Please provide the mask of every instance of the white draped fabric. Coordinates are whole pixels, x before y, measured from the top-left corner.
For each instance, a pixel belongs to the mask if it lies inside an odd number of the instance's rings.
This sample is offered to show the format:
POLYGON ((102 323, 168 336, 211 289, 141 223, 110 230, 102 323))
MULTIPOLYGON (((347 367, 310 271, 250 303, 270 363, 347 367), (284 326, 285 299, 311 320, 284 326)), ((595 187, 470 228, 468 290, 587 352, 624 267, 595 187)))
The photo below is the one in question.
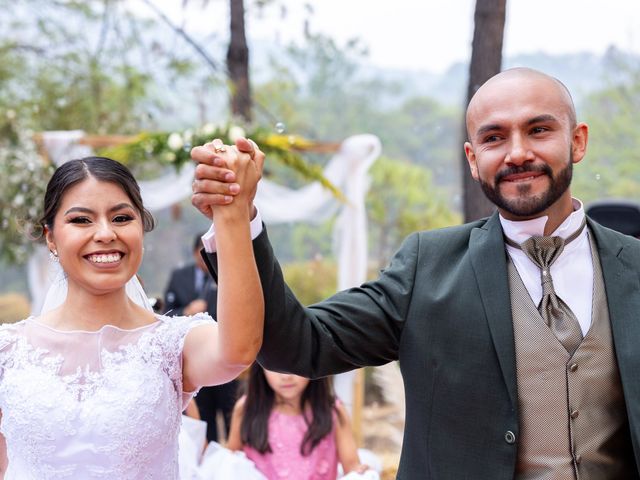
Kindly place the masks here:
POLYGON ((140 181, 139 183, 145 207, 151 211, 157 211, 168 207, 190 196, 192 192, 192 185, 195 169, 195 164, 191 163, 184 165, 179 172, 172 171, 156 179, 147 181, 140 181))
POLYGON ((85 135, 84 131, 80 130, 73 130, 71 131, 50 131, 42 133, 42 142, 44 150, 51 161, 58 167, 69 160, 93 155, 92 147, 78 143, 85 135))

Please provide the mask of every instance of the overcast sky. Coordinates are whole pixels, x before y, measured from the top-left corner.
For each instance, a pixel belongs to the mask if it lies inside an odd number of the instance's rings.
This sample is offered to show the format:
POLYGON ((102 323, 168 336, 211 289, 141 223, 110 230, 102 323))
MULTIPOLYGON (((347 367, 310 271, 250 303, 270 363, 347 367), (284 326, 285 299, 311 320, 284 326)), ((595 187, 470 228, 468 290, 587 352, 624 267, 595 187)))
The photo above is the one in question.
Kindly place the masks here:
MULTIPOLYGON (((417 66, 439 71, 448 67, 452 62, 469 59, 473 28, 474 0, 450 0, 446 2, 430 0, 321 0, 317 5, 318 26, 338 36, 359 35, 369 43, 372 62, 381 65, 404 67, 417 66), (353 12, 344 12, 335 19, 335 12, 340 12, 340 5, 348 6, 353 12)), ((504 52, 508 57, 516 53, 543 51, 553 53, 591 51, 602 53, 611 43, 625 50, 639 51, 640 47, 640 0, 507 0, 504 52)))
MULTIPOLYGON (((312 31, 326 33, 340 42, 359 36, 368 47, 371 63, 384 67, 423 69, 441 72, 454 62, 469 59, 473 27, 474 0, 314 0, 315 11, 311 25, 312 31)), ((602 53, 612 44, 625 51, 640 53, 640 0, 508 0, 504 50, 505 55, 543 51, 552 54, 587 51, 602 53)), ((284 20, 272 9, 270 15, 259 19, 254 16, 247 16, 247 27, 251 42, 279 39, 285 41, 301 37, 304 14, 304 0, 288 0, 288 16, 284 20)), ((198 12, 202 0, 190 0, 190 9, 183 15, 181 8, 182 0, 155 0, 156 4, 178 21, 184 17, 186 31, 211 31, 213 23, 223 38, 228 35, 228 0, 211 0, 208 13, 198 12)), ((150 12, 140 0, 130 0, 139 12, 150 12)), ((252 0, 245 0, 245 5, 250 5, 252 0)))

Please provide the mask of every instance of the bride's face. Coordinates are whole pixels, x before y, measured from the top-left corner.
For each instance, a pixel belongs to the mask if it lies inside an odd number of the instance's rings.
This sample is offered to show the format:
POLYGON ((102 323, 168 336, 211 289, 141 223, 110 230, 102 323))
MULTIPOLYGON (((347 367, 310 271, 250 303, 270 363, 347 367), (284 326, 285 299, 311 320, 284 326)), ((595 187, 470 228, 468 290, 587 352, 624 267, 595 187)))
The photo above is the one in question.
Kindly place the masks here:
POLYGON ((123 288, 126 283, 137 271, 142 261, 143 239, 143 227, 140 213, 122 188, 115 183, 100 181, 90 177, 70 187, 64 194, 51 229, 45 232, 49 250, 57 252, 60 263, 67 275, 70 293, 78 288, 99 295, 123 288))

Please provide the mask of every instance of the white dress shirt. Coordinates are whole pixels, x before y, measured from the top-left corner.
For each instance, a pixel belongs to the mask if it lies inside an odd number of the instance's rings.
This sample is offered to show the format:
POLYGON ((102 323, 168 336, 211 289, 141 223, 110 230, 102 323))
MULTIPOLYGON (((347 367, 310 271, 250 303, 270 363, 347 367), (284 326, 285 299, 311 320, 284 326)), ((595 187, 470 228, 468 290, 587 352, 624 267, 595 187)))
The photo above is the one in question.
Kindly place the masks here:
MULTIPOLYGON (((578 319, 583 335, 587 333, 591 325, 593 289, 593 267, 588 230, 586 227, 577 238, 565 246, 563 251, 553 264, 550 270, 556 294, 569 306, 578 319)), ((536 307, 540 304, 542 292, 540 274, 540 268, 520 249, 507 245, 507 250, 520 276, 536 307)), ((505 235, 516 243, 521 244, 532 236, 542 236, 548 218, 547 216, 525 221, 511 221, 500 216, 500 221, 505 235)), ((574 210, 569 216, 551 235, 566 238, 575 232, 583 222, 585 215, 582 203, 578 199, 573 199, 574 210)))

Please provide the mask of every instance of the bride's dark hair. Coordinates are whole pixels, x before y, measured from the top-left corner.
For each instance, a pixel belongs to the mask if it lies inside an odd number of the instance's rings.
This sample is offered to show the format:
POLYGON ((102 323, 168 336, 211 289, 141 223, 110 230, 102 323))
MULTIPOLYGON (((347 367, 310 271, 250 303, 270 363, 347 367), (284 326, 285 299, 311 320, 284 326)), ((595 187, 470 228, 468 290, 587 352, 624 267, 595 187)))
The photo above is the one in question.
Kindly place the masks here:
MULTIPOLYGON (((250 369, 245 402, 241 425, 241 440, 244 445, 250 446, 261 453, 272 452, 268 439, 268 421, 275 402, 275 395, 273 390, 267 382, 263 369, 258 363, 254 363, 250 369)), ((309 455, 322 439, 332 432, 333 424, 333 414, 335 410, 338 421, 342 421, 339 411, 335 407, 336 403, 329 377, 318 379, 310 380, 302 395, 301 402, 303 416, 308 427, 299 450, 303 456, 309 455)))
POLYGON ((149 211, 144 207, 139 186, 137 182, 127 167, 116 161, 105 157, 87 157, 85 158, 68 161, 56 169, 52 177, 48 183, 44 199, 44 213, 40 221, 41 227, 53 228, 54 218, 58 211, 65 192, 74 185, 90 177, 100 181, 115 183, 122 188, 141 215, 143 227, 145 232, 151 231, 155 224, 153 217, 149 211))

